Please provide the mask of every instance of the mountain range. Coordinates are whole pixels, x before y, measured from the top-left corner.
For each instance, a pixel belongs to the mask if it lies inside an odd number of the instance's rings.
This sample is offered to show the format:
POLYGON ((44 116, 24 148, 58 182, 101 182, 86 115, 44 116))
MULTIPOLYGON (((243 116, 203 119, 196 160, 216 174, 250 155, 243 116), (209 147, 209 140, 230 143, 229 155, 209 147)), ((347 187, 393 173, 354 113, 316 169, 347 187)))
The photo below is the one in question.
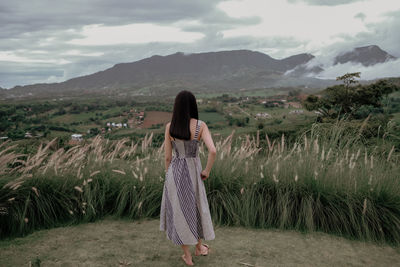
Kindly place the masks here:
MULTIPOLYGON (((323 65, 310 68, 306 66, 315 56, 303 53, 282 59, 275 59, 263 53, 246 50, 228 51, 186 54, 179 52, 165 56, 157 55, 134 62, 117 64, 110 68, 93 74, 74 78, 61 83, 39 84, 17 86, 8 90, 0 90, 0 97, 4 99, 18 97, 39 97, 100 94, 107 95, 173 95, 183 89, 192 90, 196 92, 235 91, 245 89, 301 86, 308 88, 319 88, 335 84, 336 81, 319 79, 308 77, 310 73, 317 73, 323 71, 323 65)), ((334 64, 342 64, 348 62, 360 63, 365 66, 369 66, 390 60, 397 59, 377 46, 373 45, 353 49, 337 55, 334 60, 334 64)))

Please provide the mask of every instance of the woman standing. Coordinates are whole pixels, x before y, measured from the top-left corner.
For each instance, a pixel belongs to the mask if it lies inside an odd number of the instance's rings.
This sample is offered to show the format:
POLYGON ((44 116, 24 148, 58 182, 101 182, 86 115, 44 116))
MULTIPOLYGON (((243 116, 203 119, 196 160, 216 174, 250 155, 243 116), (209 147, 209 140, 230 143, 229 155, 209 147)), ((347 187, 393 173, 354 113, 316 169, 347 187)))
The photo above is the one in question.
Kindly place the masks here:
POLYGON ((171 123, 166 124, 165 135, 165 161, 166 175, 163 192, 160 216, 160 230, 166 231, 167 236, 174 244, 181 245, 184 252, 182 258, 187 265, 193 265, 192 256, 189 250, 189 245, 196 245, 195 250, 195 255, 207 255, 209 249, 208 245, 202 243, 202 239, 207 240, 213 240, 215 236, 210 214, 206 193, 203 181, 208 178, 216 156, 216 150, 210 133, 206 124, 198 119, 198 112, 196 100, 194 96, 191 92, 185 90, 176 95, 171 123), (208 149, 208 158, 206 167, 203 171, 198 153, 200 139, 203 139, 208 149), (175 152, 172 157, 172 150, 175 152))

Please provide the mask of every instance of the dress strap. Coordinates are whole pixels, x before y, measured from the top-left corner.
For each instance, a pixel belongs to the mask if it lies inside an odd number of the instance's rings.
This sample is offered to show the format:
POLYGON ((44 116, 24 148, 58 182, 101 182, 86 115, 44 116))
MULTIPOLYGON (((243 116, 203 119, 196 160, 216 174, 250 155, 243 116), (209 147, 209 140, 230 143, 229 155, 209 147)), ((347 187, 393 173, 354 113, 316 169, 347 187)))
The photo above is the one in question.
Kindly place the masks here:
POLYGON ((199 121, 200 120, 197 120, 196 129, 195 133, 194 138, 195 139, 197 140, 200 128, 199 121))

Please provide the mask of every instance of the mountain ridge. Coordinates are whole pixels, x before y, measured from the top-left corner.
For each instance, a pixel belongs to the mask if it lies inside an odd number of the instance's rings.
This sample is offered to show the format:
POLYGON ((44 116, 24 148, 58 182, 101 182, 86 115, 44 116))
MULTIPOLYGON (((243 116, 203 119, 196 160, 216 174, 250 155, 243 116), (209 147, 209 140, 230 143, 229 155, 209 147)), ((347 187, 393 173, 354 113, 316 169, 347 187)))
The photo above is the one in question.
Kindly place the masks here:
MULTIPOLYGON (((58 83, 47 83, 19 86, 7 90, 8 97, 25 96, 38 96, 50 94, 60 95, 69 94, 105 94, 128 93, 132 95, 171 95, 184 88, 196 91, 217 91, 262 88, 268 88, 286 86, 293 86, 320 87, 332 85, 334 81, 306 77, 306 73, 323 71, 323 67, 316 67, 308 70, 305 65, 315 58, 313 54, 303 53, 280 59, 276 59, 264 53, 244 49, 213 52, 193 53, 187 54, 180 52, 164 56, 156 55, 133 62, 119 63, 107 69, 91 74, 77 77, 58 83)), ((347 62, 351 60, 370 64, 384 60, 396 59, 375 45, 357 48, 340 54, 335 59, 339 57, 338 62, 347 62), (373 61, 365 61, 366 56, 368 60, 368 50, 373 56, 373 61)))
POLYGON ((281 59, 275 59, 270 56, 257 51, 243 50, 226 51, 186 54, 179 52, 170 55, 162 56, 157 55, 134 62, 119 63, 105 70, 88 75, 73 78, 60 83, 38 84, 14 87, 9 91, 15 93, 30 91, 31 95, 41 90, 47 91, 52 90, 53 93, 65 91, 73 92, 83 90, 89 92, 95 90, 139 90, 145 87, 163 87, 167 88, 187 86, 192 89, 200 89, 211 90, 217 88, 223 89, 232 88, 237 89, 245 87, 260 87, 266 83, 260 80, 266 80, 267 76, 281 76, 288 70, 293 68, 299 64, 304 64, 315 57, 309 54, 300 54, 281 59), (251 85, 247 82, 252 78, 251 85), (238 81, 239 77, 244 78, 238 81))

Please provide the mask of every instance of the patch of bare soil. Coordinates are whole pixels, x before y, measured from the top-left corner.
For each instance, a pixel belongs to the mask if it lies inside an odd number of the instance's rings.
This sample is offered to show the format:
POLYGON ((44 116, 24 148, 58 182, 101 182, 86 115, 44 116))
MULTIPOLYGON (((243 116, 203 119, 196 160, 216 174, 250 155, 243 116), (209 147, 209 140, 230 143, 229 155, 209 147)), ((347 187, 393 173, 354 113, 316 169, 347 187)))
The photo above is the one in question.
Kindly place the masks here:
POLYGON ((159 123, 165 124, 170 121, 172 117, 172 113, 168 112, 158 111, 146 111, 145 113, 145 117, 143 123, 140 127, 143 128, 148 128, 152 126, 154 124, 161 124, 159 123))
MULTIPOLYGON (((148 266, 152 267, 165 266, 185 266, 180 257, 182 253, 180 246, 176 246, 166 239, 165 232, 159 231, 159 220, 135 222, 124 220, 108 218, 97 222, 38 231, 24 238, 17 238, 10 241, 0 241, 0 266, 29 266, 30 262, 40 262, 42 266, 148 266)), ((194 257, 195 266, 354 266, 399 266, 400 258, 399 249, 384 245, 355 241, 320 233, 304 234, 292 231, 246 229, 237 227, 216 227, 216 240, 205 242, 210 245, 210 254, 206 257, 194 257)))

